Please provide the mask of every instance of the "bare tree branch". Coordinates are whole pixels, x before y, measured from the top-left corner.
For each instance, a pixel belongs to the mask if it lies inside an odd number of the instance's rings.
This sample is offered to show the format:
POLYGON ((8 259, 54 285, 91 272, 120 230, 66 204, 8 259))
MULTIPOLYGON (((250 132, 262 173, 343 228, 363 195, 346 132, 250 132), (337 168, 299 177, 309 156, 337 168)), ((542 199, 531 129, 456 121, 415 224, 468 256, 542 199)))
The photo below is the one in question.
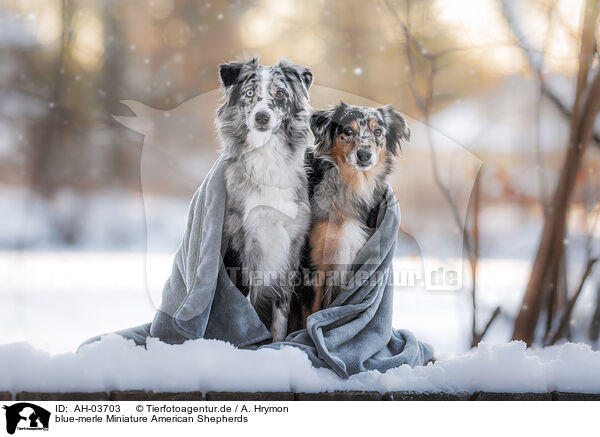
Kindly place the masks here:
POLYGON ((499 306, 497 307, 496 307, 484 328, 480 333, 475 336, 474 337, 472 343, 472 347, 477 345, 484 337, 487 333, 490 327, 494 321, 501 313, 501 307, 499 306))
POLYGON ((594 313, 589 329, 589 336, 592 341, 597 341, 600 335, 600 286, 596 286, 596 304, 594 313))
POLYGON ((599 258, 590 258, 587 263, 575 293, 569 301, 566 309, 561 319, 561 323, 548 344, 551 345, 555 344, 560 338, 564 337, 567 328, 570 322, 573 309, 583 289, 585 283, 598 259, 599 258))
MULTIPOLYGON (((529 39, 519 19, 519 15, 516 10, 514 0, 501 0, 502 4, 502 9, 509 26, 518 43, 517 45, 521 47, 526 56, 531 69, 539 82, 540 88, 543 93, 558 109, 566 118, 573 118, 573 111, 559 96, 557 92, 550 87, 548 83, 544 80, 543 61, 543 55, 541 51, 535 48, 533 44, 529 39)), ((593 136, 594 143, 600 147, 600 133, 594 131, 593 136)))

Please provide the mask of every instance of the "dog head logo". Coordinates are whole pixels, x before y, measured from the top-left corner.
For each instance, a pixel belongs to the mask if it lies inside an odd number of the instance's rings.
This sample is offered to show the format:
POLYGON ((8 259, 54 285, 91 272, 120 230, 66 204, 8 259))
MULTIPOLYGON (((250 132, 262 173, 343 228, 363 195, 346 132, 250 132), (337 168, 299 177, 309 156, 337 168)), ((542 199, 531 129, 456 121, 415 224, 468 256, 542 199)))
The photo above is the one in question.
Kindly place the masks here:
POLYGON ((17 403, 10 406, 4 406, 6 417, 6 429, 9 434, 14 434, 16 430, 48 430, 50 417, 51 413, 48 411, 34 404, 22 402, 23 403, 17 403))

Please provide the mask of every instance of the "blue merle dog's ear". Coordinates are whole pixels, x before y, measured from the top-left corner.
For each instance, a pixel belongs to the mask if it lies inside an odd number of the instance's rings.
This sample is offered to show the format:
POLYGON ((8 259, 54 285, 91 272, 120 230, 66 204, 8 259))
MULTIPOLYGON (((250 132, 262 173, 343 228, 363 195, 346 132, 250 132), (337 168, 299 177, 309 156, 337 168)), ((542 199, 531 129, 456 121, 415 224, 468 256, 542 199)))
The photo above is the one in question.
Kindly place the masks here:
POLYGON ((321 156, 327 155, 330 153, 333 143, 333 130, 335 129, 335 125, 333 118, 335 111, 335 107, 334 109, 318 111, 314 112, 311 116, 310 123, 311 130, 315 138, 315 156, 321 156))
POLYGON ((311 69, 306 67, 301 67, 301 70, 300 74, 302 81, 304 85, 307 90, 309 89, 313 82, 313 75, 311 69))
POLYGON ((237 83, 239 77, 242 69, 243 65, 242 63, 232 62, 234 63, 229 63, 223 64, 219 66, 219 74, 221 82, 225 88, 227 88, 237 83))
POLYGON ((405 120, 395 108, 391 105, 387 105, 378 109, 382 116, 386 125, 387 134, 386 135, 386 145, 388 149, 393 155, 397 155, 400 150, 401 152, 401 146, 402 142, 408 142, 410 139, 410 131, 405 120))
POLYGON ((305 94, 308 94, 308 91, 313 81, 313 75, 311 69, 307 67, 290 63, 286 58, 281 58, 277 64, 288 78, 293 77, 303 85, 305 94))

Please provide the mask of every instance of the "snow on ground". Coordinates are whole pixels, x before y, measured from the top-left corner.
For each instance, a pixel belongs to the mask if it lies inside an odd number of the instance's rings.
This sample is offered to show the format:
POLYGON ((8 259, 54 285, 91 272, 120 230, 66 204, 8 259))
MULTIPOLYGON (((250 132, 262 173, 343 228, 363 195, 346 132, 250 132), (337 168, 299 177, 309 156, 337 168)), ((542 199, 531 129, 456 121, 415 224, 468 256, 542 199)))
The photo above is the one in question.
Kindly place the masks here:
POLYGON ((600 392, 600 352, 592 351, 588 345, 570 343, 541 350, 527 349, 522 341, 496 345, 480 344, 478 348, 465 354, 440 360, 424 367, 411 368, 405 365, 383 373, 376 371, 364 372, 345 380, 338 377, 331 370, 313 368, 306 355, 296 348, 288 347, 278 351, 266 349, 257 351, 241 350, 221 341, 209 340, 189 341, 181 345, 167 345, 155 339, 150 340, 146 349, 115 335, 109 335, 101 341, 82 348, 79 354, 67 353, 52 356, 25 343, 0 345, 0 390, 71 391, 107 391, 121 389, 142 389, 160 391, 285 391, 308 392, 342 390, 412 391, 427 392, 473 392, 478 390, 500 392, 546 392, 554 390, 577 392, 600 392))
MULTIPOLYGON (((149 297, 145 274, 145 255, 141 253, 51 252, 0 252, 0 303, 0 344, 19 341, 26 342, 52 353, 72 351, 84 340, 95 335, 141 324, 152 320, 156 308, 149 297)), ((156 255, 152 258, 162 260, 163 266, 169 266, 172 260, 172 254, 156 255)), ((160 282, 167 279, 165 274, 160 282)))

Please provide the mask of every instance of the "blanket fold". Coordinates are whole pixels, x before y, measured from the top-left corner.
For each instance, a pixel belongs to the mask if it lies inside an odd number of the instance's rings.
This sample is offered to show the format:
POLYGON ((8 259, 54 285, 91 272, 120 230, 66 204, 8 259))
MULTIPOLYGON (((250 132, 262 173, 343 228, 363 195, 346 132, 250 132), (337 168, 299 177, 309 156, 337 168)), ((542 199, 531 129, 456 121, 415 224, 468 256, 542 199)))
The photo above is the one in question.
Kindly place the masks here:
MULTIPOLYGON (((422 365, 431 359, 433 352, 430 346, 417 340, 409 331, 392 329, 393 295, 393 261, 400 222, 400 209, 389 185, 379 206, 376 227, 364 247, 359 251, 351 275, 330 307, 313 314, 307 319, 307 328, 291 333, 284 342, 268 344, 272 337, 250 303, 232 282, 223 263, 222 231, 226 198, 224 172, 227 162, 219 158, 192 199, 189 210, 187 224, 181 244, 175 256, 172 271, 163 289, 162 302, 152 323, 116 332, 124 337, 133 339, 138 344, 144 344, 147 336, 157 337, 168 343, 177 344, 189 339, 207 338, 227 341, 240 348, 246 348, 295 346, 305 351, 314 365, 333 369, 338 375, 345 378, 362 371, 373 370, 385 371, 403 364, 413 366, 422 365)), ((96 337, 87 341, 84 345, 101 338, 96 337)))

